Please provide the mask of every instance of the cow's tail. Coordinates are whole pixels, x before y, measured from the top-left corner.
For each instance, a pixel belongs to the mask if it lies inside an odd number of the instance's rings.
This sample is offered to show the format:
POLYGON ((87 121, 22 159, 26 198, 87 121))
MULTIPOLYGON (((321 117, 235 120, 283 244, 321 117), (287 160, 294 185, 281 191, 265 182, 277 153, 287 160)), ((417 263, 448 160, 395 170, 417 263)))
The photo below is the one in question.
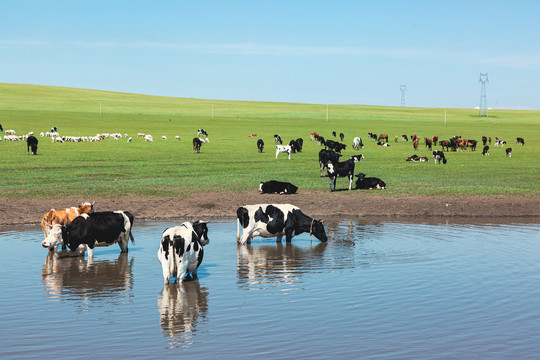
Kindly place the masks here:
POLYGON ((130 231, 129 237, 132 243, 134 243, 134 237, 131 231, 131 228, 130 231))

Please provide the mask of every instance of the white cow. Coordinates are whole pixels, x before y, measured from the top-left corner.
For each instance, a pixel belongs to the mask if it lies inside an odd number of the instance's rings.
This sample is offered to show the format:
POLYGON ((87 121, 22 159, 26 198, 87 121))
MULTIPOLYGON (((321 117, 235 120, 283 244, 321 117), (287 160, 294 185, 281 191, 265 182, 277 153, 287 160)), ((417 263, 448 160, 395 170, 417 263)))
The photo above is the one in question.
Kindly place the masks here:
POLYGON ((284 152, 288 153, 288 158, 290 161, 290 156, 292 149, 290 145, 276 145, 276 161, 278 157, 278 155, 280 152, 284 152))

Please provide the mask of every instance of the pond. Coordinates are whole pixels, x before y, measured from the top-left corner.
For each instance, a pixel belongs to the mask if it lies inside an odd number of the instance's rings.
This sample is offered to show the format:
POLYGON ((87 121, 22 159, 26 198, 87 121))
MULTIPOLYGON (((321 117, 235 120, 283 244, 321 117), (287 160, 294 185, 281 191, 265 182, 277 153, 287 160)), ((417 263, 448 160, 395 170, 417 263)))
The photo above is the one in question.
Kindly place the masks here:
POLYGON ((518 359, 537 358, 540 333, 540 218, 503 223, 500 219, 431 221, 417 222, 373 219, 337 220, 326 223, 329 242, 322 243, 306 234, 295 237, 291 243, 278 243, 273 239, 255 238, 251 245, 239 246, 236 241, 236 221, 216 220, 209 223, 210 244, 206 248, 198 280, 164 286, 160 264, 156 255, 161 234, 166 227, 179 225, 181 221, 134 223, 135 242, 127 254, 121 254, 117 245, 96 249, 93 264, 84 258, 48 256, 48 251, 40 246, 43 235, 39 227, 0 228, 1 273, 0 359, 53 358, 154 358, 191 355, 195 359, 233 358, 238 359, 437 359, 460 358, 518 359))

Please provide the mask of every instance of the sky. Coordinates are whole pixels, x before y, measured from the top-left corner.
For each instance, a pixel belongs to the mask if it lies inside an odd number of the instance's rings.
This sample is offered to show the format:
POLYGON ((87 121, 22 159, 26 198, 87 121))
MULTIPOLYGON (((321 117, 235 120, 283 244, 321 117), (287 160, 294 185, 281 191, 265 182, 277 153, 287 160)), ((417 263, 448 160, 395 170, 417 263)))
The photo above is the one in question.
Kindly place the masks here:
POLYGON ((401 106, 401 85, 405 85, 405 107, 474 108, 479 106, 481 90, 480 73, 487 73, 486 96, 488 108, 540 110, 540 0, 440 1, 339 1, 267 0, 234 1, 177 0, 139 1, 60 1, 0 0, 0 82, 60 86, 163 96, 229 100, 401 106))

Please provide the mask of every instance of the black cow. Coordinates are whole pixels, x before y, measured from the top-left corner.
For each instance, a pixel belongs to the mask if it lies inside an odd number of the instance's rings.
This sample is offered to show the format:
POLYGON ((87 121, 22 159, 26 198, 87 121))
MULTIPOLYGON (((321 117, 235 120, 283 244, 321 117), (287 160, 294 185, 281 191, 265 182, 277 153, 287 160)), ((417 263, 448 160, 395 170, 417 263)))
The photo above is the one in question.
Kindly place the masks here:
POLYGON ((440 165, 441 161, 444 165, 445 164, 447 163, 447 159, 446 159, 444 154, 442 151, 436 150, 437 151, 433 151, 433 156, 435 164, 437 164, 437 161, 440 165))
POLYGON ((280 145, 282 144, 282 140, 279 134, 275 134, 274 137, 275 142, 276 144, 280 144, 280 145))
POLYGON ((197 137, 193 138, 193 152, 200 153, 200 151, 201 145, 205 143, 205 140, 204 140, 200 138, 197 137))
POLYGON ((284 182, 273 180, 268 181, 260 183, 259 190, 260 193, 275 194, 275 193, 280 194, 295 194, 298 189, 298 187, 288 182, 284 182))
POLYGON ((468 143, 467 144, 469 148, 473 151, 475 151, 476 150, 477 142, 476 140, 468 140, 468 143))
POLYGON ((524 139, 520 137, 517 137, 516 140, 516 144, 520 144, 522 147, 524 144, 524 139))
POLYGON ((489 156, 490 154, 490 149, 488 145, 484 146, 482 153, 483 156, 489 156))
POLYGON ((2 126, 0 123, 0 131, 4 132, 2 131, 4 131, 2 126))
POLYGON ((349 186, 348 190, 352 190, 352 182, 354 174, 354 170, 355 162, 361 161, 364 157, 362 154, 353 156, 348 160, 341 162, 334 163, 329 161, 327 165, 327 172, 329 177, 330 185, 330 190, 335 192, 337 177, 349 177, 349 186), (333 189, 331 188, 333 184, 333 189))
POLYGON ((197 136, 204 135, 206 137, 208 137, 208 134, 206 130, 204 129, 198 129, 197 136))
POLYGON ((506 151, 506 155, 509 159, 512 155, 512 148, 508 148, 504 151, 506 151))
POLYGON ((134 240, 131 231, 133 225, 134 219, 133 215, 127 211, 109 211, 84 214, 77 217, 70 223, 65 226, 58 224, 53 225, 47 237, 42 243, 42 247, 47 247, 51 250, 55 249, 58 244, 65 243, 71 251, 77 251, 81 256, 88 248, 88 256, 93 257, 95 246, 108 246, 118 242, 122 252, 128 252, 128 239, 134 240))
POLYGON ((314 219, 302 213, 298 207, 290 204, 259 204, 255 205, 245 205, 237 209, 237 239, 242 245, 249 241, 255 236, 267 237, 276 237, 276 241, 281 241, 284 234, 286 237, 286 241, 290 242, 294 236, 307 232, 314 235, 318 239, 323 242, 327 242, 327 236, 322 221, 314 219), (240 227, 242 227, 242 235, 240 238, 240 227))
POLYGON ((482 136, 482 142, 485 147, 486 145, 488 140, 486 136, 482 136))
POLYGON ((336 163, 339 162, 339 159, 342 155, 331 150, 322 149, 319 153, 320 173, 320 177, 324 177, 323 172, 324 170, 327 166, 328 162, 336 163))
POLYGON ((27 137, 27 153, 30 154, 30 149, 32 153, 32 155, 37 155, 38 141, 38 140, 35 136, 31 135, 27 137))
POLYGON ((334 130, 332 133, 333 138, 334 137, 336 137, 336 133, 334 130))
POLYGON ((339 135, 341 141, 345 140, 344 139, 344 135, 345 134, 341 133, 339 135))
POLYGON ((407 141, 408 141, 408 136, 404 134, 402 135, 401 136, 402 140, 407 141))
POLYGON ((341 149, 342 150, 346 149, 346 145, 332 140, 326 140, 326 145, 325 143, 326 148, 333 150, 339 153, 341 153, 341 149))
POLYGON ((378 178, 374 177, 365 177, 365 173, 360 173, 355 176, 359 178, 356 182, 356 189, 385 189, 386 185, 385 182, 378 178))
POLYGON ((292 139, 288 144, 291 148, 292 153, 301 152, 302 148, 303 140, 301 139, 296 140, 292 139), (297 140, 301 140, 301 142, 300 142, 297 140))
POLYGON ((263 152, 264 145, 264 141, 262 139, 258 139, 257 142, 257 144, 258 152, 261 153, 263 152))

